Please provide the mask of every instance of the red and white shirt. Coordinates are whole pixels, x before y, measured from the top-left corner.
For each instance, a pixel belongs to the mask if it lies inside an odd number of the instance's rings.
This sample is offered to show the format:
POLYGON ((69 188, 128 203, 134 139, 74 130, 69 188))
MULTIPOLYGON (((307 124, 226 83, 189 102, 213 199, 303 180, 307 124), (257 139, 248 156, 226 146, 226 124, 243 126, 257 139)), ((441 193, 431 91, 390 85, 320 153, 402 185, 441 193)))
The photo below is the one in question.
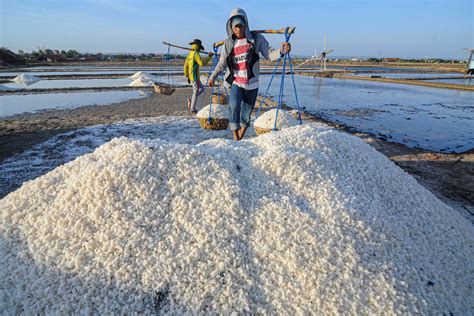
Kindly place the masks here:
POLYGON ((259 85, 258 80, 254 81, 250 84, 249 83, 247 68, 247 64, 251 56, 249 56, 250 45, 245 37, 242 39, 237 39, 234 44, 233 52, 232 53, 233 57, 234 69, 234 84, 244 89, 249 90, 257 89, 259 85))

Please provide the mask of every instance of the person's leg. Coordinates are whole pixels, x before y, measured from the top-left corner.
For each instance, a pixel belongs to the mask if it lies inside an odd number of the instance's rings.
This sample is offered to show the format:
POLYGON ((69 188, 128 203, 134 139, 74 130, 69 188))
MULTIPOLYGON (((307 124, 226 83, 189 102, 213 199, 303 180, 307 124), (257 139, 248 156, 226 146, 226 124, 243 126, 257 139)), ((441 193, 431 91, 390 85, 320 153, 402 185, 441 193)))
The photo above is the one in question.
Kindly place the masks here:
POLYGON ((232 85, 230 90, 229 99, 230 110, 229 123, 229 129, 233 132, 234 140, 239 140, 239 136, 238 131, 240 127, 241 105, 243 97, 243 92, 244 90, 236 85, 232 85))
POLYGON ((258 89, 253 89, 255 90, 244 90, 241 107, 242 107, 241 112, 240 125, 239 136, 239 140, 243 138, 247 130, 250 125, 251 114, 255 106, 256 99, 258 94, 258 89))
POLYGON ((203 86, 202 82, 198 81, 199 85, 198 88, 197 97, 199 97, 204 91, 204 84, 203 86))
POLYGON ((195 107, 199 93, 200 89, 202 94, 202 89, 203 89, 201 84, 200 81, 194 81, 193 84, 193 92, 190 106, 191 110, 193 113, 196 112, 196 108, 195 107))

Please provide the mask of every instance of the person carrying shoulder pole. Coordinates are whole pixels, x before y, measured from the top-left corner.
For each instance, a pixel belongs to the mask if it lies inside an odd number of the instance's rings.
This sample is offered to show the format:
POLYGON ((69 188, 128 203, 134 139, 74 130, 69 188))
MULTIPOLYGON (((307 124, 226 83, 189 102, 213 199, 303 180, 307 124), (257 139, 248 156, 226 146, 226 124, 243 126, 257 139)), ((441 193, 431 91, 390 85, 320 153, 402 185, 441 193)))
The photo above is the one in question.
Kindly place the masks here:
POLYGON ((200 80, 200 72, 199 68, 208 64, 212 57, 213 53, 209 53, 207 58, 202 61, 199 52, 204 50, 201 40, 195 39, 193 42, 189 43, 192 47, 192 51, 188 55, 185 62, 184 67, 184 74, 188 81, 193 86, 193 90, 192 97, 187 99, 188 112, 196 113, 197 111, 195 107, 198 96, 205 90, 200 80))
POLYGON ((266 59, 274 61, 291 50, 290 43, 284 42, 278 51, 271 47, 263 35, 250 31, 247 15, 242 8, 237 8, 232 10, 226 25, 228 37, 224 42, 220 58, 216 68, 209 78, 208 84, 212 87, 215 79, 222 71, 226 70, 224 77, 224 83, 230 90, 229 99, 230 107, 229 128, 232 129, 234 140, 240 141, 244 136, 247 129, 250 125, 250 117, 253 110, 258 93, 260 68, 259 64, 260 54, 266 59))

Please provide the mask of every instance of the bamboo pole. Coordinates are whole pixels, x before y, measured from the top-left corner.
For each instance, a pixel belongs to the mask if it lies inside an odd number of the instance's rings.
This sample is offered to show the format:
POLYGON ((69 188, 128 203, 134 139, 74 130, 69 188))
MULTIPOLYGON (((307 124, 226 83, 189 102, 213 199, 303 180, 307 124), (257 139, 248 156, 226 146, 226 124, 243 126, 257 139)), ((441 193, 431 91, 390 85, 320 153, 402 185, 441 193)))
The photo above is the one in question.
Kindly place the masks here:
MULTIPOLYGON (((165 45, 173 47, 182 49, 190 51, 195 51, 195 50, 188 47, 181 46, 173 44, 166 42, 163 41, 163 45, 164 43, 165 45)), ((206 54, 213 54, 215 53, 203 51, 198 51, 198 52, 206 54)))
MULTIPOLYGON (((285 34, 286 32, 289 34, 293 34, 295 31, 295 27, 291 26, 289 27, 278 29, 272 30, 274 29, 262 30, 255 30, 251 31, 254 33, 263 34, 285 34)), ((223 45, 224 43, 224 41, 220 41, 213 44, 214 47, 218 47, 223 45)))

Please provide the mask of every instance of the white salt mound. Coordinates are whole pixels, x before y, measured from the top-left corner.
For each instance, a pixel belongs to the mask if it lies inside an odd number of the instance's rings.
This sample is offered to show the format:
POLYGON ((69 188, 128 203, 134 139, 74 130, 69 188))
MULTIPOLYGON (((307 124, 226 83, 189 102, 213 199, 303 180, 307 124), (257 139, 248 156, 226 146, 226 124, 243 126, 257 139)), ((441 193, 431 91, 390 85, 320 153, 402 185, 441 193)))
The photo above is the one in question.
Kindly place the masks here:
MULTIPOLYGON (((254 126, 259 128, 268 129, 273 129, 275 126, 276 113, 276 109, 272 109, 260 115, 255 121, 254 126)), ((276 124, 276 129, 279 130, 293 126, 297 125, 297 122, 289 112, 280 109, 278 112, 278 116, 276 124)))
POLYGON ((135 141, 119 138, 24 185, 0 201, 0 277, 2 281, 0 307, 4 314, 136 313, 187 314, 233 313, 298 314, 471 314, 474 307, 474 227, 454 210, 444 204, 385 157, 357 138, 335 131, 304 125, 240 142, 215 139, 196 146, 158 141, 135 141))
POLYGON ((128 78, 135 80, 135 79, 144 78, 152 78, 153 76, 147 72, 139 71, 135 73, 131 76, 128 78))
POLYGON ((152 86, 154 82, 152 79, 143 77, 140 77, 140 78, 133 80, 129 85, 129 86, 140 87, 148 87, 152 86))
POLYGON ((228 119, 229 117, 229 105, 217 104, 212 104, 212 110, 211 108, 211 104, 209 104, 201 109, 196 115, 196 117, 201 118, 208 118, 209 116, 210 110, 211 112, 211 117, 213 118, 228 119))
POLYGON ((21 74, 13 79, 13 81, 21 84, 30 85, 37 82, 41 80, 41 79, 35 76, 28 74, 21 74))

